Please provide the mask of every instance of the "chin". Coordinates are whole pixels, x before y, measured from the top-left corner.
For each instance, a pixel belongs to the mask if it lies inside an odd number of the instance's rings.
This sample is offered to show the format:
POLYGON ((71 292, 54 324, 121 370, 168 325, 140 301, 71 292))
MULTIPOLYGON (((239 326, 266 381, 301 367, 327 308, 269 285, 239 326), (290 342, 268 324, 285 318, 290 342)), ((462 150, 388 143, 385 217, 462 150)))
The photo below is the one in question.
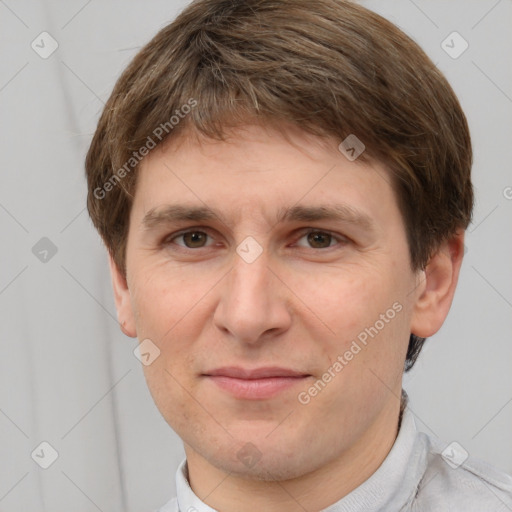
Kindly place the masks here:
MULTIPOLYGON (((329 460, 329 454, 319 455, 323 453, 309 441, 302 441, 291 436, 291 432, 284 431, 279 437, 276 432, 269 435, 265 432, 253 437, 247 436, 235 436, 239 440, 229 444, 220 443, 216 452, 206 455, 203 451, 203 456, 208 459, 211 464, 225 472, 230 473, 244 479, 266 481, 283 481, 300 477, 319 468, 329 460)), ((311 435, 306 437, 311 440, 311 435)))
POLYGON ((223 471, 244 479, 272 482, 273 481, 284 481, 301 477, 312 469, 308 464, 307 469, 294 465, 290 465, 290 458, 284 458, 282 459, 274 455, 267 457, 263 456, 254 466, 249 467, 239 461, 234 462, 231 460, 216 460, 215 465, 223 471))

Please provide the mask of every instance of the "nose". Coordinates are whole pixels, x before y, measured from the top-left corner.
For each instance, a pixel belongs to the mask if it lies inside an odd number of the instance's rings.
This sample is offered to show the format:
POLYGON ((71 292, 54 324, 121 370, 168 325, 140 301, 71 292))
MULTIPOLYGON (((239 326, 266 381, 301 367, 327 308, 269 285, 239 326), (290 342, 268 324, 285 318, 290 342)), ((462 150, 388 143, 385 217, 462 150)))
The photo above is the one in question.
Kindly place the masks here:
POLYGON ((217 327, 238 342, 246 344, 254 344, 278 335, 286 331, 291 326, 290 303, 290 293, 286 286, 278 276, 276 271, 269 266, 269 259, 265 251, 254 261, 250 264, 236 254, 234 258, 234 266, 223 281, 220 291, 220 299, 214 315, 214 322, 217 327))

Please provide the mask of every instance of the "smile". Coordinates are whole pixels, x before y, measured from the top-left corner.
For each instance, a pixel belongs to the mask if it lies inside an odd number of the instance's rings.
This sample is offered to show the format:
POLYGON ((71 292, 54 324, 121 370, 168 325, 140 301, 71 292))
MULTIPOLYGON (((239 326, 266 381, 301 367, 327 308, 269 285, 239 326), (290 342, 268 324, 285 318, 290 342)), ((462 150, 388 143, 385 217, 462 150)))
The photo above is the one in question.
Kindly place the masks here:
POLYGON ((304 383, 311 375, 298 372, 289 369, 277 368, 263 368, 252 370, 248 370, 235 367, 219 368, 203 375, 221 389, 229 393, 234 397, 239 399, 256 400, 269 399, 284 391, 304 383))

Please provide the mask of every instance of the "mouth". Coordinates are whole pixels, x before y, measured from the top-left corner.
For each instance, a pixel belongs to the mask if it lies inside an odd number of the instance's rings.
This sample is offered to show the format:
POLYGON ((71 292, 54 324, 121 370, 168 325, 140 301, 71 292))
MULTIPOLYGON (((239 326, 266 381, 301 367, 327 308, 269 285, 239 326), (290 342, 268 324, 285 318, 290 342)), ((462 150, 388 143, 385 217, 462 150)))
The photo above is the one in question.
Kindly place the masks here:
POLYGON ((312 375, 286 368, 270 367, 251 369, 247 369, 239 367, 226 367, 210 370, 202 375, 222 390, 239 399, 254 400, 259 400, 272 398, 278 394, 304 383, 312 375))

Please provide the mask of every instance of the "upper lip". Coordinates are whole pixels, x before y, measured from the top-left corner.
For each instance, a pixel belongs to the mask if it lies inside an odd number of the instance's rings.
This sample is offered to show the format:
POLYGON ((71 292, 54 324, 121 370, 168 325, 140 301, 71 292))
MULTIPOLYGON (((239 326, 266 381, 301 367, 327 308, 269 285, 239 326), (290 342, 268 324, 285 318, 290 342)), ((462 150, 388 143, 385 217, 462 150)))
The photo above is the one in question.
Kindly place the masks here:
POLYGON ((252 369, 248 369, 240 367, 222 367, 205 372, 204 375, 209 376, 223 376, 233 378, 244 379, 248 380, 253 379, 277 377, 304 377, 310 375, 306 373, 286 368, 276 367, 263 367, 252 369))

